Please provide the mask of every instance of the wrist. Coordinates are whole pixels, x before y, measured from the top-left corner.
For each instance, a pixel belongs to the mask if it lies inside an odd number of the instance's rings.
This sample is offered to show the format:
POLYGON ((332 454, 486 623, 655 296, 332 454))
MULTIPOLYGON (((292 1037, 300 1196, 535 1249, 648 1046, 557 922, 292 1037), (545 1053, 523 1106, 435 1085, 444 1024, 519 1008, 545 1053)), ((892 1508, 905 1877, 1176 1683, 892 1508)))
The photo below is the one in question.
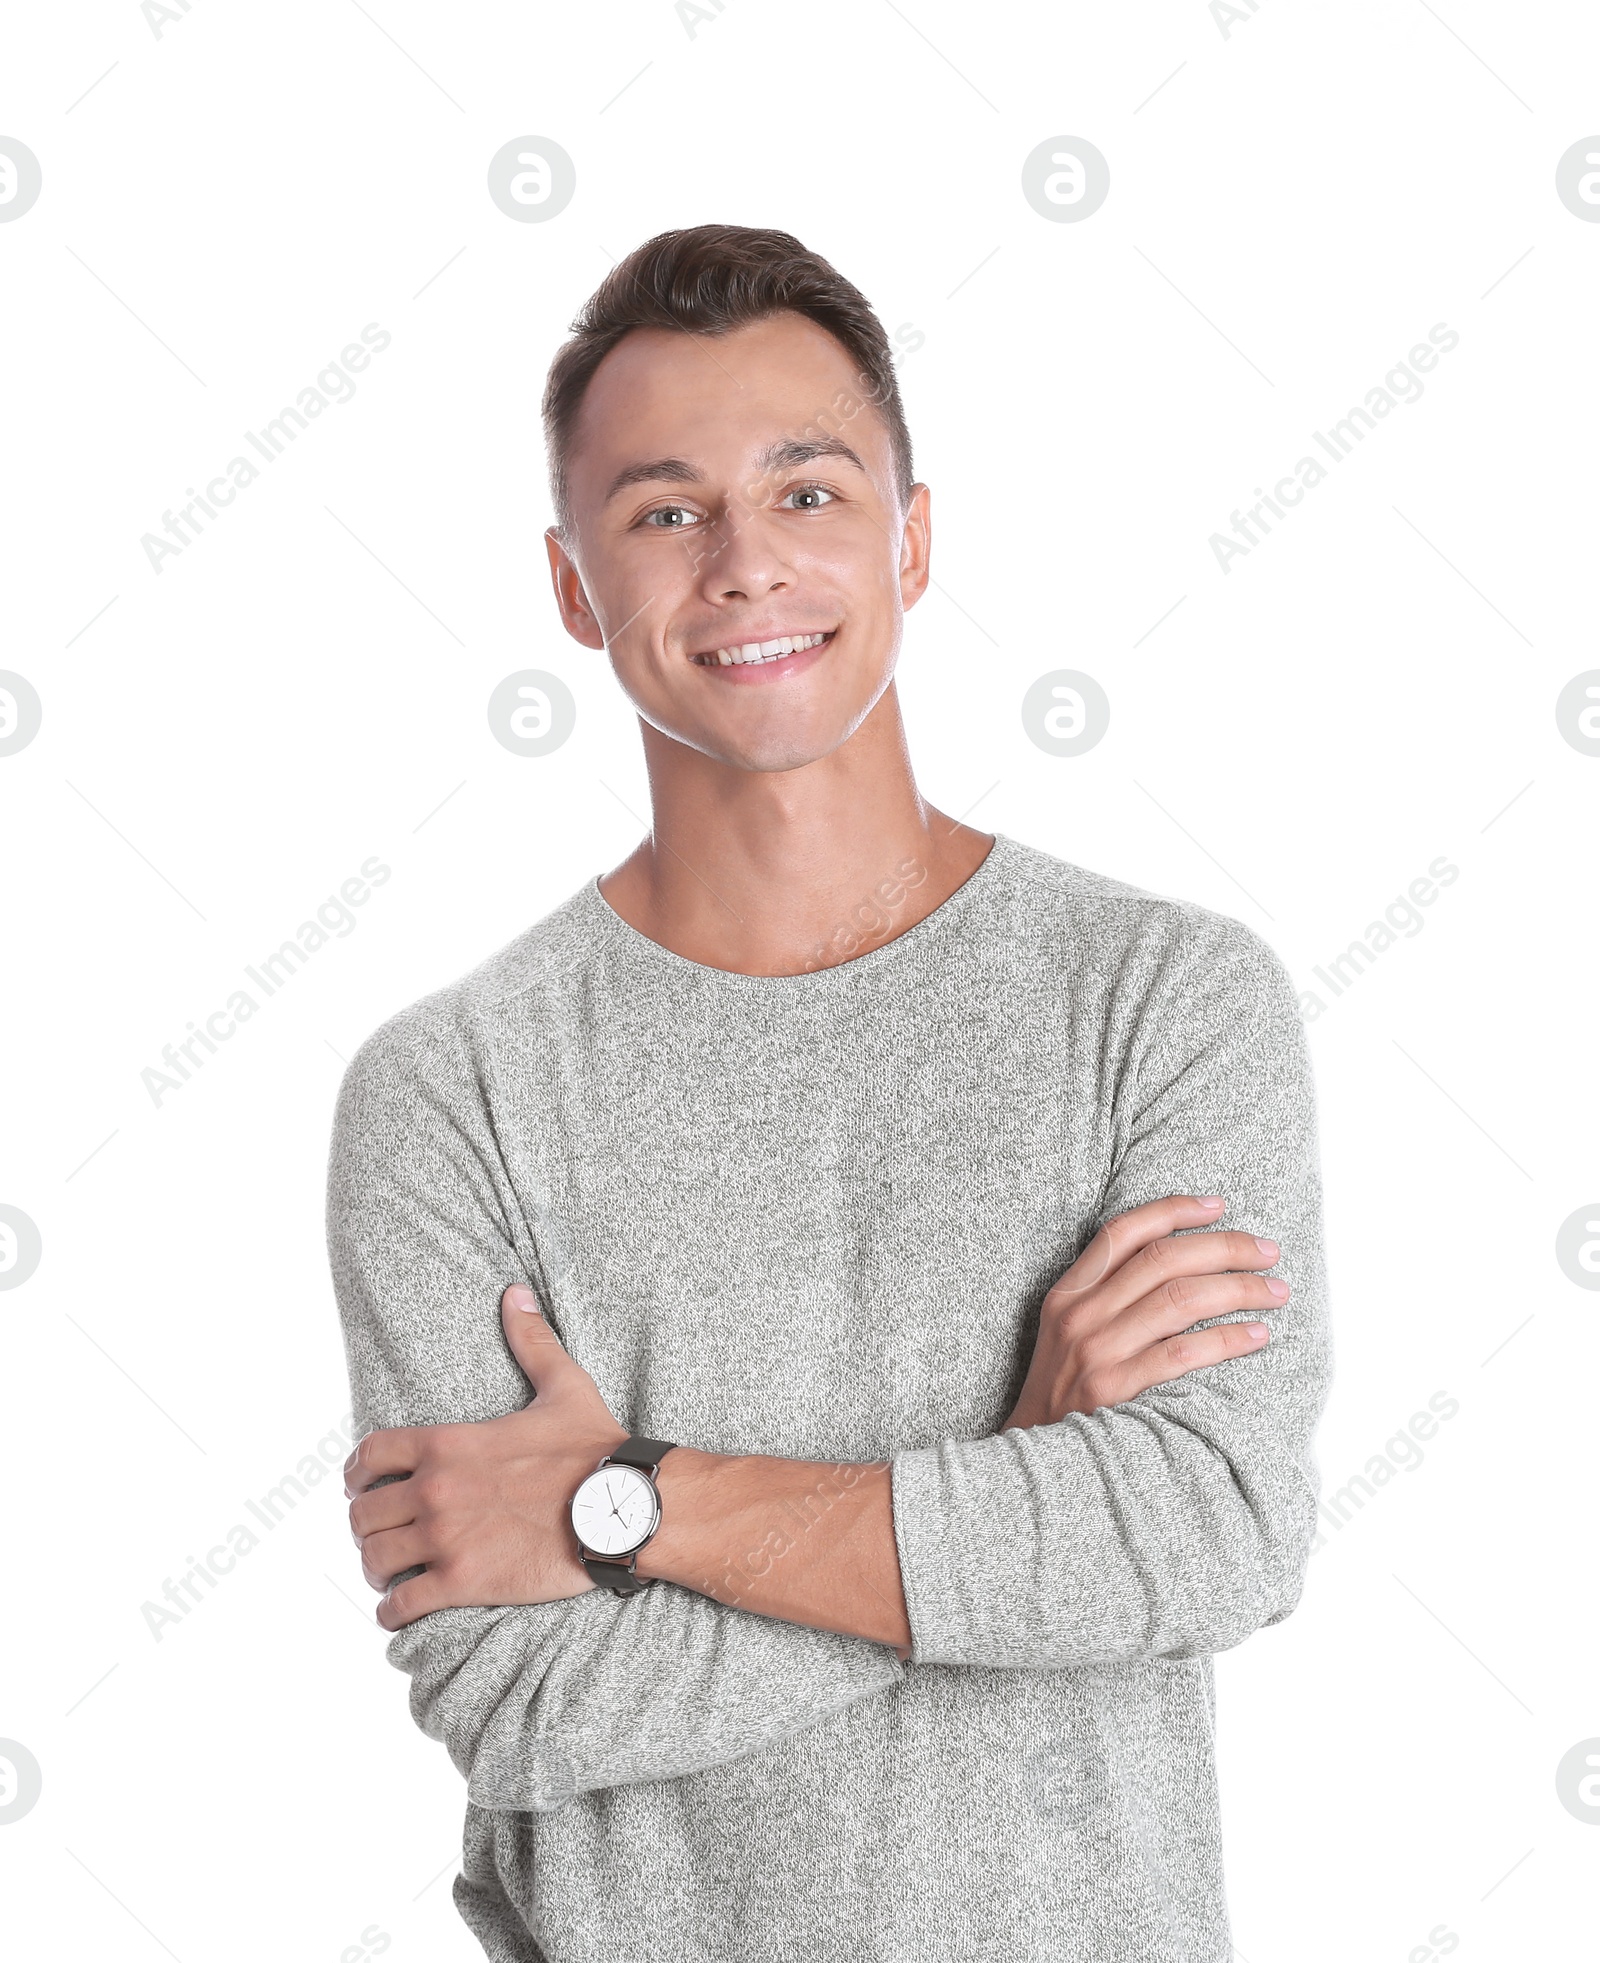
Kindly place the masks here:
POLYGON ((892 1517, 892 1460, 854 1463, 800 1461, 759 1454, 725 1455, 679 1446, 663 1459, 657 1477, 662 1524, 636 1558, 636 1572, 645 1579, 670 1581, 731 1608, 886 1644, 905 1660, 912 1636, 904 1603, 892 1517))
POLYGON ((722 1455, 677 1444, 660 1462, 655 1481, 661 1507, 661 1522, 654 1536, 638 1553, 634 1567, 640 1576, 695 1588, 713 1564, 711 1553, 719 1520, 725 1520, 725 1505, 719 1494, 718 1472, 731 1461, 722 1455))

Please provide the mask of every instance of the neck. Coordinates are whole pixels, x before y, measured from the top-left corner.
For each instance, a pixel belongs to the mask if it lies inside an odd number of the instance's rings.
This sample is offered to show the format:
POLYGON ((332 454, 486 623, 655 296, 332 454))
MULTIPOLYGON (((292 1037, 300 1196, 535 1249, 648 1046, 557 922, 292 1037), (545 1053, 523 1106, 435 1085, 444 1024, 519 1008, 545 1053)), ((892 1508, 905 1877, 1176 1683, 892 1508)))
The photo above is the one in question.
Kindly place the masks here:
POLYGON ((628 924, 670 950, 702 964, 749 975, 788 975, 837 965, 897 937, 929 914, 967 880, 986 856, 993 839, 940 811, 921 796, 913 776, 893 685, 845 744, 816 762, 791 771, 745 771, 720 763, 641 722, 652 797, 653 829, 631 855, 601 881, 602 896, 628 924))

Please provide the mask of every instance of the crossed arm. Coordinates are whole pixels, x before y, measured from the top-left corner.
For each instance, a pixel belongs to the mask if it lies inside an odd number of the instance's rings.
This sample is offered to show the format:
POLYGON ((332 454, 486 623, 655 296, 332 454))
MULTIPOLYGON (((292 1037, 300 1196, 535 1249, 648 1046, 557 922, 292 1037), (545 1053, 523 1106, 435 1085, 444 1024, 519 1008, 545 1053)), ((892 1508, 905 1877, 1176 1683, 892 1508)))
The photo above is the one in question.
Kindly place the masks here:
POLYGON ((1317 1503, 1310 1447, 1330 1368, 1310 1069, 1292 983, 1264 943, 1225 923, 1147 1008, 1148 1038, 1119 1085, 1103 1227, 1047 1299, 1028 1381, 1000 1433, 917 1448, 863 1467, 701 1452, 687 1439, 661 1465, 664 1524, 639 1564, 666 1583, 629 1599, 590 1587, 565 1510, 578 1483, 624 1435, 589 1376, 512 1287, 541 1274, 462 1033, 446 1014, 398 1018, 363 1045, 341 1088, 329 1180, 329 1245, 361 1442, 351 1467, 352 1519, 420 1728, 445 1743, 476 1805, 538 1811, 594 1788, 686 1775, 761 1750, 895 1684, 909 1663, 1032 1669, 1212 1654, 1289 1613, 1298 1597, 1317 1503), (1207 1320, 1272 1306, 1255 1231, 1282 1237, 1282 1274, 1295 1288, 1267 1343, 1249 1343, 1247 1324, 1207 1320), (1205 1213, 1187 1192, 1222 1194, 1225 1205, 1205 1213))
MULTIPOLYGON (((588 1373, 567 1354, 527 1286, 507 1288, 500 1308, 508 1347, 536 1394, 523 1410, 485 1422, 380 1431, 363 1438, 346 1465, 351 1522, 369 1585, 385 1593, 377 1619, 392 1631, 442 1607, 533 1605, 590 1591, 566 1508, 580 1481, 626 1436, 588 1373)), ((637 1558, 637 1571, 752 1613, 886 1644, 907 1660, 911 1638, 892 1515, 892 1461, 830 1464, 759 1455, 730 1456, 678 1445, 659 1467, 662 1525, 637 1558)), ((1266 1324, 1230 1322, 1192 1329, 1202 1318, 1282 1306, 1288 1285, 1254 1272, 1278 1260, 1277 1244, 1242 1233, 1194 1234, 1222 1211, 1222 1197, 1175 1196, 1143 1205, 1105 1223, 1044 1300, 1030 1373, 1005 1429, 1057 1422, 1070 1411, 1089 1412, 1263 1345, 1266 1324)))

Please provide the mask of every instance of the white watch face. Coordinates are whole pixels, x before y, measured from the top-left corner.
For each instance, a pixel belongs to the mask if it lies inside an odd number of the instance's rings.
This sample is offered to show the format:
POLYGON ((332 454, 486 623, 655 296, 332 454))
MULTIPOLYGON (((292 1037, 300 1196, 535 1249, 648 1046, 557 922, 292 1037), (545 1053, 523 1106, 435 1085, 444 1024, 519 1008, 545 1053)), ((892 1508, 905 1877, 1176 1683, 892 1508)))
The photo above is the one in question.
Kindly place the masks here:
POLYGON ((653 1483, 641 1472, 633 1467, 611 1464, 588 1476, 578 1488, 571 1505, 572 1524, 582 1544, 597 1553, 612 1555, 627 1554, 644 1544, 657 1524, 660 1503, 653 1483))

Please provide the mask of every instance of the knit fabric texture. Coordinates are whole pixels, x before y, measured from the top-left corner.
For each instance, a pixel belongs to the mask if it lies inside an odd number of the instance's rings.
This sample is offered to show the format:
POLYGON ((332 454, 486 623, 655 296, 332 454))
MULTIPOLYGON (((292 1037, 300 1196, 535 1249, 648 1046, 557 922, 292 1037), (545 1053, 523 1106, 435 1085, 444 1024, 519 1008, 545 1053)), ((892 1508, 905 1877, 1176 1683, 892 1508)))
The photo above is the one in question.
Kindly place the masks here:
POLYGON ((554 1330, 628 1430, 723 1453, 892 1464, 892 1515, 914 1647, 908 1664, 882 1644, 763 1617, 663 1581, 630 1598, 599 1590, 548 1605, 438 1610, 393 1635, 387 1656, 408 1677, 411 1714, 467 1781, 459 1911, 494 1963, 1228 1963, 1231 1950, 1219 1832, 1212 1656, 1289 1615, 1301 1593, 1320 1485, 1312 1448, 1331 1368, 1313 1083, 1294 987, 1276 952, 1238 920, 1086 870, 1002 834, 967 883, 901 936, 834 967, 790 977, 746 977, 676 956, 622 921, 591 881, 476 969, 386 1021, 358 1050, 339 1089, 328 1179, 329 1252, 358 1429, 485 1420, 525 1406, 531 1391, 503 1340, 498 1300, 512 1281, 533 1286, 554 1330), (1225 1196, 1220 1226, 1274 1237, 1291 1294, 1265 1347, 1091 1413, 1001 1433, 1028 1370, 1043 1296, 1109 1215, 1175 1193, 1225 1196))

